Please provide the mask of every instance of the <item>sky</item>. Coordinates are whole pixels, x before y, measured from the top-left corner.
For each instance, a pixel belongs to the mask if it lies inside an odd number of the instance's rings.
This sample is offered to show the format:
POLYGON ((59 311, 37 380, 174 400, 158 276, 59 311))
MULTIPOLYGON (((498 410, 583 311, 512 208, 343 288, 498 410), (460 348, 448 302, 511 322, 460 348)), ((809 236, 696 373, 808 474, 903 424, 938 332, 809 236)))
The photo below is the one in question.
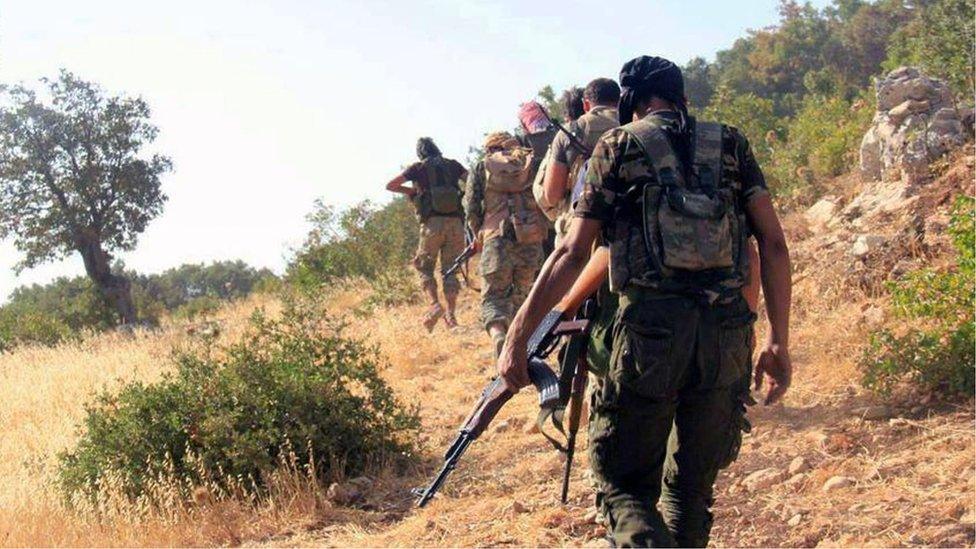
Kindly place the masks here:
MULTIPOLYGON (((748 31, 776 23, 776 0, 675 0, 604 2, 562 0, 555 2, 444 0, 398 1, 362 0, 170 0, 166 2, 91 0, 6 0, 0 7, 0 83, 33 83, 64 68, 112 93, 144 97, 161 132, 151 151, 170 155, 175 169, 163 177, 163 188, 169 199, 162 214, 148 226, 134 251, 117 254, 129 268, 152 274, 184 263, 236 259, 281 272, 309 229, 305 219, 316 197, 342 208, 364 199, 388 201, 383 185, 413 160, 417 136, 432 136, 446 155, 462 160, 485 132, 515 127, 517 107, 547 84, 559 90, 602 76, 615 77, 624 61, 641 54, 661 55, 681 64, 696 55, 710 59, 748 31)), ((16 287, 84 273, 79 254, 17 274, 13 268, 21 258, 10 241, 0 243, 0 300, 16 287)))

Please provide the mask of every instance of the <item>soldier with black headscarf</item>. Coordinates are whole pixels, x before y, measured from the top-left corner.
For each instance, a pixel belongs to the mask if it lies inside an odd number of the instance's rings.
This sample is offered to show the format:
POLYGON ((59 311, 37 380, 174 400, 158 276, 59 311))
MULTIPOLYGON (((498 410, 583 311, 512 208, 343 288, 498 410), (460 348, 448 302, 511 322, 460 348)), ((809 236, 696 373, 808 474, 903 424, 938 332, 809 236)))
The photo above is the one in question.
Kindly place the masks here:
POLYGON ((785 238, 761 173, 746 139, 733 127, 694 119, 686 112, 682 71, 668 60, 643 55, 626 63, 621 71, 620 128, 610 130, 599 140, 588 165, 583 192, 567 235, 546 262, 526 301, 514 319, 497 366, 510 388, 528 385, 525 348, 533 329, 570 287, 585 264, 593 241, 603 233, 610 247, 610 285, 618 300, 609 367, 593 387, 589 434, 590 462, 598 484, 597 503, 606 517, 616 547, 707 546, 712 523, 713 485, 718 472, 737 457, 743 431, 750 429, 744 410, 750 401, 752 314, 742 292, 750 274, 746 239, 753 234, 759 243, 763 287, 770 324, 769 336, 756 365, 755 380, 768 382, 767 405, 783 397, 792 379, 789 354, 790 264, 785 238))

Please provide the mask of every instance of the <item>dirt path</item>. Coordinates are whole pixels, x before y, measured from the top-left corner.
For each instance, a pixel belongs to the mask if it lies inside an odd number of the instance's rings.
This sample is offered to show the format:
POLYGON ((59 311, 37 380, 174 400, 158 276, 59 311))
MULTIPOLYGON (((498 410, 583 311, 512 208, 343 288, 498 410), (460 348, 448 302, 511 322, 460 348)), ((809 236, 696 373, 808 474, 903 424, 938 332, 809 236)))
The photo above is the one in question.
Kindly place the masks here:
MULTIPOLYGON (((712 544, 716 546, 910 546, 971 546, 974 539, 974 425, 972 403, 958 407, 908 401, 902 406, 882 406, 859 388, 853 365, 857 341, 863 341, 864 333, 849 320, 858 316, 858 305, 819 308, 815 313, 803 307, 801 290, 795 332, 796 382, 784 405, 750 410, 753 432, 745 437, 740 459, 719 477, 712 544), (834 476, 839 487, 827 491, 824 487, 834 476)), ((603 527, 595 523, 584 439, 572 479, 569 505, 559 505, 558 496, 562 459, 539 435, 526 432, 535 414, 534 395, 520 394, 503 410, 488 433, 474 444, 439 496, 424 510, 411 509, 407 489, 425 482, 489 375, 490 353, 484 333, 475 328, 475 298, 469 293, 462 302, 462 328, 447 332, 441 327, 432 335, 402 330, 404 319, 419 316, 419 307, 382 312, 364 327, 393 363, 386 375, 404 398, 420 404, 424 427, 423 442, 430 458, 419 471, 380 482, 367 507, 344 522, 324 525, 275 541, 284 544, 347 546, 605 546, 603 527)))

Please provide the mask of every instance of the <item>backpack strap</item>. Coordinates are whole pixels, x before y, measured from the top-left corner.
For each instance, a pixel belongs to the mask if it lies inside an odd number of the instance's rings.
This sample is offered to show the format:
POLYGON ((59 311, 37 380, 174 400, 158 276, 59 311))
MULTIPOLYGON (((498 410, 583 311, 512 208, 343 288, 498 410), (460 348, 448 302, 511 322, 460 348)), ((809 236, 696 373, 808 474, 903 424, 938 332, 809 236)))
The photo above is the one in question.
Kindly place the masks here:
POLYGON ((700 185, 704 187, 718 188, 721 180, 722 168, 722 125, 714 122, 696 122, 694 134, 694 153, 693 164, 700 185))
POLYGON ((664 129, 644 119, 637 121, 622 127, 622 129, 635 138, 644 152, 651 167, 657 175, 659 183, 663 186, 684 186, 684 176, 677 156, 664 129))

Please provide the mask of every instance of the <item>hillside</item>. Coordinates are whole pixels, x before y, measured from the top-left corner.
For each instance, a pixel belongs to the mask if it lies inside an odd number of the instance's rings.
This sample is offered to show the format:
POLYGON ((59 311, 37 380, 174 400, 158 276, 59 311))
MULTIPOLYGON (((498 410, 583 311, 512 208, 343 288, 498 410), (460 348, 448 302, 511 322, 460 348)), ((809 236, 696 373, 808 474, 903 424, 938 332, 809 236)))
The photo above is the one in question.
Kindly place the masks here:
MULTIPOLYGON (((102 502, 102 513, 66 511, 50 487, 55 453, 70 445, 91 392, 131 379, 153 380, 165 369, 169 347, 196 336, 184 325, 166 324, 161 332, 140 333, 133 339, 109 334, 52 349, 26 348, 0 356, 3 439, 0 445, 0 545, 191 545, 464 546, 483 545, 603 546, 603 527, 595 523, 583 441, 574 472, 568 507, 557 503, 561 459, 539 435, 528 432, 536 410, 533 395, 520 394, 500 414, 490 432, 474 444, 438 498, 422 512, 412 509, 408 490, 427 481, 441 454, 490 374, 491 355, 484 335, 475 325, 477 298, 466 291, 460 309, 461 328, 427 335, 403 321, 421 316, 420 305, 380 309, 369 317, 351 316, 352 330, 377 344, 390 363, 384 375, 405 401, 420 404, 424 461, 404 476, 385 471, 369 481, 363 501, 351 506, 336 506, 322 489, 298 475, 286 478, 265 500, 182 503, 162 512, 128 507, 117 501, 102 502)), ((794 385, 782 405, 749 411, 755 430, 745 437, 740 459, 719 478, 714 546, 972 546, 974 542, 974 455, 976 444, 973 403, 947 404, 933 396, 902 389, 886 404, 861 388, 855 363, 870 328, 886 321, 879 286, 892 270, 945 261, 944 222, 951 195, 972 190, 974 157, 971 149, 946 166, 941 177, 923 187, 897 191, 888 186, 838 179, 829 202, 785 215, 795 260, 794 385), (904 236, 913 226, 923 237, 910 246, 904 236), (826 224, 818 213, 826 208, 834 212, 826 224)), ((254 307, 277 308, 268 298, 253 298, 220 313, 221 337, 233 339, 254 307)), ((330 309, 338 313, 353 310, 365 293, 354 289, 336 293, 330 309)))

